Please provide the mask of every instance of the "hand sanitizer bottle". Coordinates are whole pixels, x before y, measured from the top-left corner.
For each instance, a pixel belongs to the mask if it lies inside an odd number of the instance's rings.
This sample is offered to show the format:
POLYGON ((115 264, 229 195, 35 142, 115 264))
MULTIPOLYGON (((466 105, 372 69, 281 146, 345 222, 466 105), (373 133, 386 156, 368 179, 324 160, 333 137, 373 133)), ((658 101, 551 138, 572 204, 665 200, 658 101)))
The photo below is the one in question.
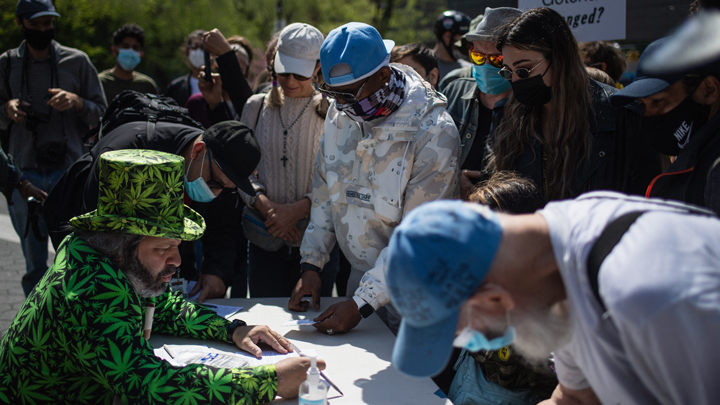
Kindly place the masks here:
POLYGON ((326 384, 320 381, 320 373, 317 367, 316 356, 311 356, 311 366, 307 373, 307 380, 302 383, 299 388, 299 405, 327 405, 327 391, 328 389, 326 384))

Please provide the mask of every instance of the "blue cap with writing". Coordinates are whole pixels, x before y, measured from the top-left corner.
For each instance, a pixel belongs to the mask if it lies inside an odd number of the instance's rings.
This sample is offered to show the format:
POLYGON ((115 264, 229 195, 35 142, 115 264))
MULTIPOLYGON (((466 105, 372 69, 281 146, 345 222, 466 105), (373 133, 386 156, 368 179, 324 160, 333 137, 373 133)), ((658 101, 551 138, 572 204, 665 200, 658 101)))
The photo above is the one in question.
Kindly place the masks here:
POLYGON ((394 348, 392 359, 394 366, 404 373, 418 377, 432 376, 440 372, 450 359, 460 308, 482 283, 493 261, 502 236, 502 229, 496 214, 486 207, 459 201, 438 201, 424 204, 411 212, 394 231, 389 244, 386 280, 392 302, 403 317, 394 348))

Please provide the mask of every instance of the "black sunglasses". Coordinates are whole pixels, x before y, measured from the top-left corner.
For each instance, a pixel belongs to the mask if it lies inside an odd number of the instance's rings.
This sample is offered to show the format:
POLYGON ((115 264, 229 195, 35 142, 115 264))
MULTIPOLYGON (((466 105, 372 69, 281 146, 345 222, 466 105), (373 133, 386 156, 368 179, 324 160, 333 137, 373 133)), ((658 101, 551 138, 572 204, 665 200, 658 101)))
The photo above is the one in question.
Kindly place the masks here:
POLYGON ((530 77, 530 73, 536 68, 548 60, 544 60, 530 69, 523 68, 519 68, 513 71, 506 66, 501 69, 498 73, 505 79, 509 81, 512 80, 512 74, 514 73, 521 79, 526 79, 530 77))
POLYGON ((307 81, 311 79, 311 77, 307 77, 292 73, 278 73, 278 76, 280 76, 284 78, 288 78, 291 76, 292 76, 298 81, 307 81))
POLYGON ((330 98, 339 99, 348 103, 354 103, 358 102, 360 95, 369 79, 369 76, 359 88, 356 94, 354 95, 350 93, 338 92, 333 91, 328 88, 329 86, 325 82, 320 85, 318 89, 320 92, 330 98))

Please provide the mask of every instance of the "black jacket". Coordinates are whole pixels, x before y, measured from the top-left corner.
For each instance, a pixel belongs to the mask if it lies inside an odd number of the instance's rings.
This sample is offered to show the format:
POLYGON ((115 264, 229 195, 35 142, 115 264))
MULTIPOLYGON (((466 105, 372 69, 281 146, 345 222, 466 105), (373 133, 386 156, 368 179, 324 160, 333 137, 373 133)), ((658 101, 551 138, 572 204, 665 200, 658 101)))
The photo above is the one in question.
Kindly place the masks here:
MULTIPOLYGON (((590 80, 590 88, 593 104, 594 116, 589 117, 591 138, 589 158, 584 159, 571 181, 572 198, 588 191, 609 190, 632 194, 643 195, 653 178, 661 172, 660 154, 651 149, 640 136, 638 130, 642 116, 642 108, 635 102, 621 108, 612 107, 608 99, 618 89, 590 80)), ((516 161, 514 170, 533 181, 540 188, 543 183, 542 162, 542 150, 540 142, 536 141, 530 147, 526 147, 524 153, 520 155, 516 161)), ((499 124, 504 114, 496 114, 498 121, 493 123, 496 129, 499 124)))
MULTIPOLYGON (((132 122, 120 126, 102 138, 90 151, 75 162, 64 174, 49 194, 43 206, 43 210, 53 244, 57 248, 64 237, 71 232, 65 228, 70 218, 97 209, 99 179, 99 164, 98 156, 107 151, 126 149, 145 149, 161 151, 179 155, 188 144, 203 134, 203 130, 180 124, 158 122, 156 125, 153 138, 148 140, 146 134, 147 126, 146 122, 132 122)), ((186 198, 186 202, 190 202, 191 207, 205 217, 207 229, 202 238, 204 258, 201 273, 221 276, 226 286, 230 286, 234 277, 235 241, 237 234, 233 228, 239 198, 236 193, 225 190, 210 203, 195 203, 186 198)), ((193 262, 184 256, 182 267, 193 266, 193 262)))
POLYGON ((678 200, 706 207, 720 214, 720 168, 718 162, 720 158, 720 114, 717 114, 697 133, 690 140, 667 170, 653 179, 647 190, 646 196, 678 200))
MULTIPOLYGON (((216 58, 218 68, 223 84, 223 89, 227 91, 237 115, 237 120, 241 115, 247 100, 253 93, 242 71, 234 51, 230 51, 216 58)), ((235 119, 235 117, 229 117, 226 113, 225 103, 224 101, 213 110, 208 109, 208 117, 212 125, 223 121, 235 119)))
POLYGON ((177 102, 179 106, 184 107, 187 101, 192 94, 192 91, 190 83, 190 78, 193 76, 189 73, 173 80, 167 87, 164 93, 164 95, 169 97, 173 99, 177 102))

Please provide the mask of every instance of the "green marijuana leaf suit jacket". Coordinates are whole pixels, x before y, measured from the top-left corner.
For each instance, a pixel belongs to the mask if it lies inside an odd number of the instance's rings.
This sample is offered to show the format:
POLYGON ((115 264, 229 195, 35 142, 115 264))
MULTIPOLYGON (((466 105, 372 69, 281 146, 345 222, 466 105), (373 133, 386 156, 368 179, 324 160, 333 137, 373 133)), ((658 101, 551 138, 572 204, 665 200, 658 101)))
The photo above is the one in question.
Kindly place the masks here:
MULTIPOLYGON (((116 395, 126 404, 251 404, 273 401, 277 391, 277 374, 274 366, 226 369, 196 365, 177 368, 154 356, 153 349, 142 336, 144 304, 123 272, 73 234, 66 238, 58 251, 53 265, 22 306, 8 331, 0 343, 0 403, 15 404, 111 404, 116 395)), ((225 341, 229 322, 212 311, 183 299, 180 293, 167 292, 156 299, 153 331, 168 335, 225 341)))

